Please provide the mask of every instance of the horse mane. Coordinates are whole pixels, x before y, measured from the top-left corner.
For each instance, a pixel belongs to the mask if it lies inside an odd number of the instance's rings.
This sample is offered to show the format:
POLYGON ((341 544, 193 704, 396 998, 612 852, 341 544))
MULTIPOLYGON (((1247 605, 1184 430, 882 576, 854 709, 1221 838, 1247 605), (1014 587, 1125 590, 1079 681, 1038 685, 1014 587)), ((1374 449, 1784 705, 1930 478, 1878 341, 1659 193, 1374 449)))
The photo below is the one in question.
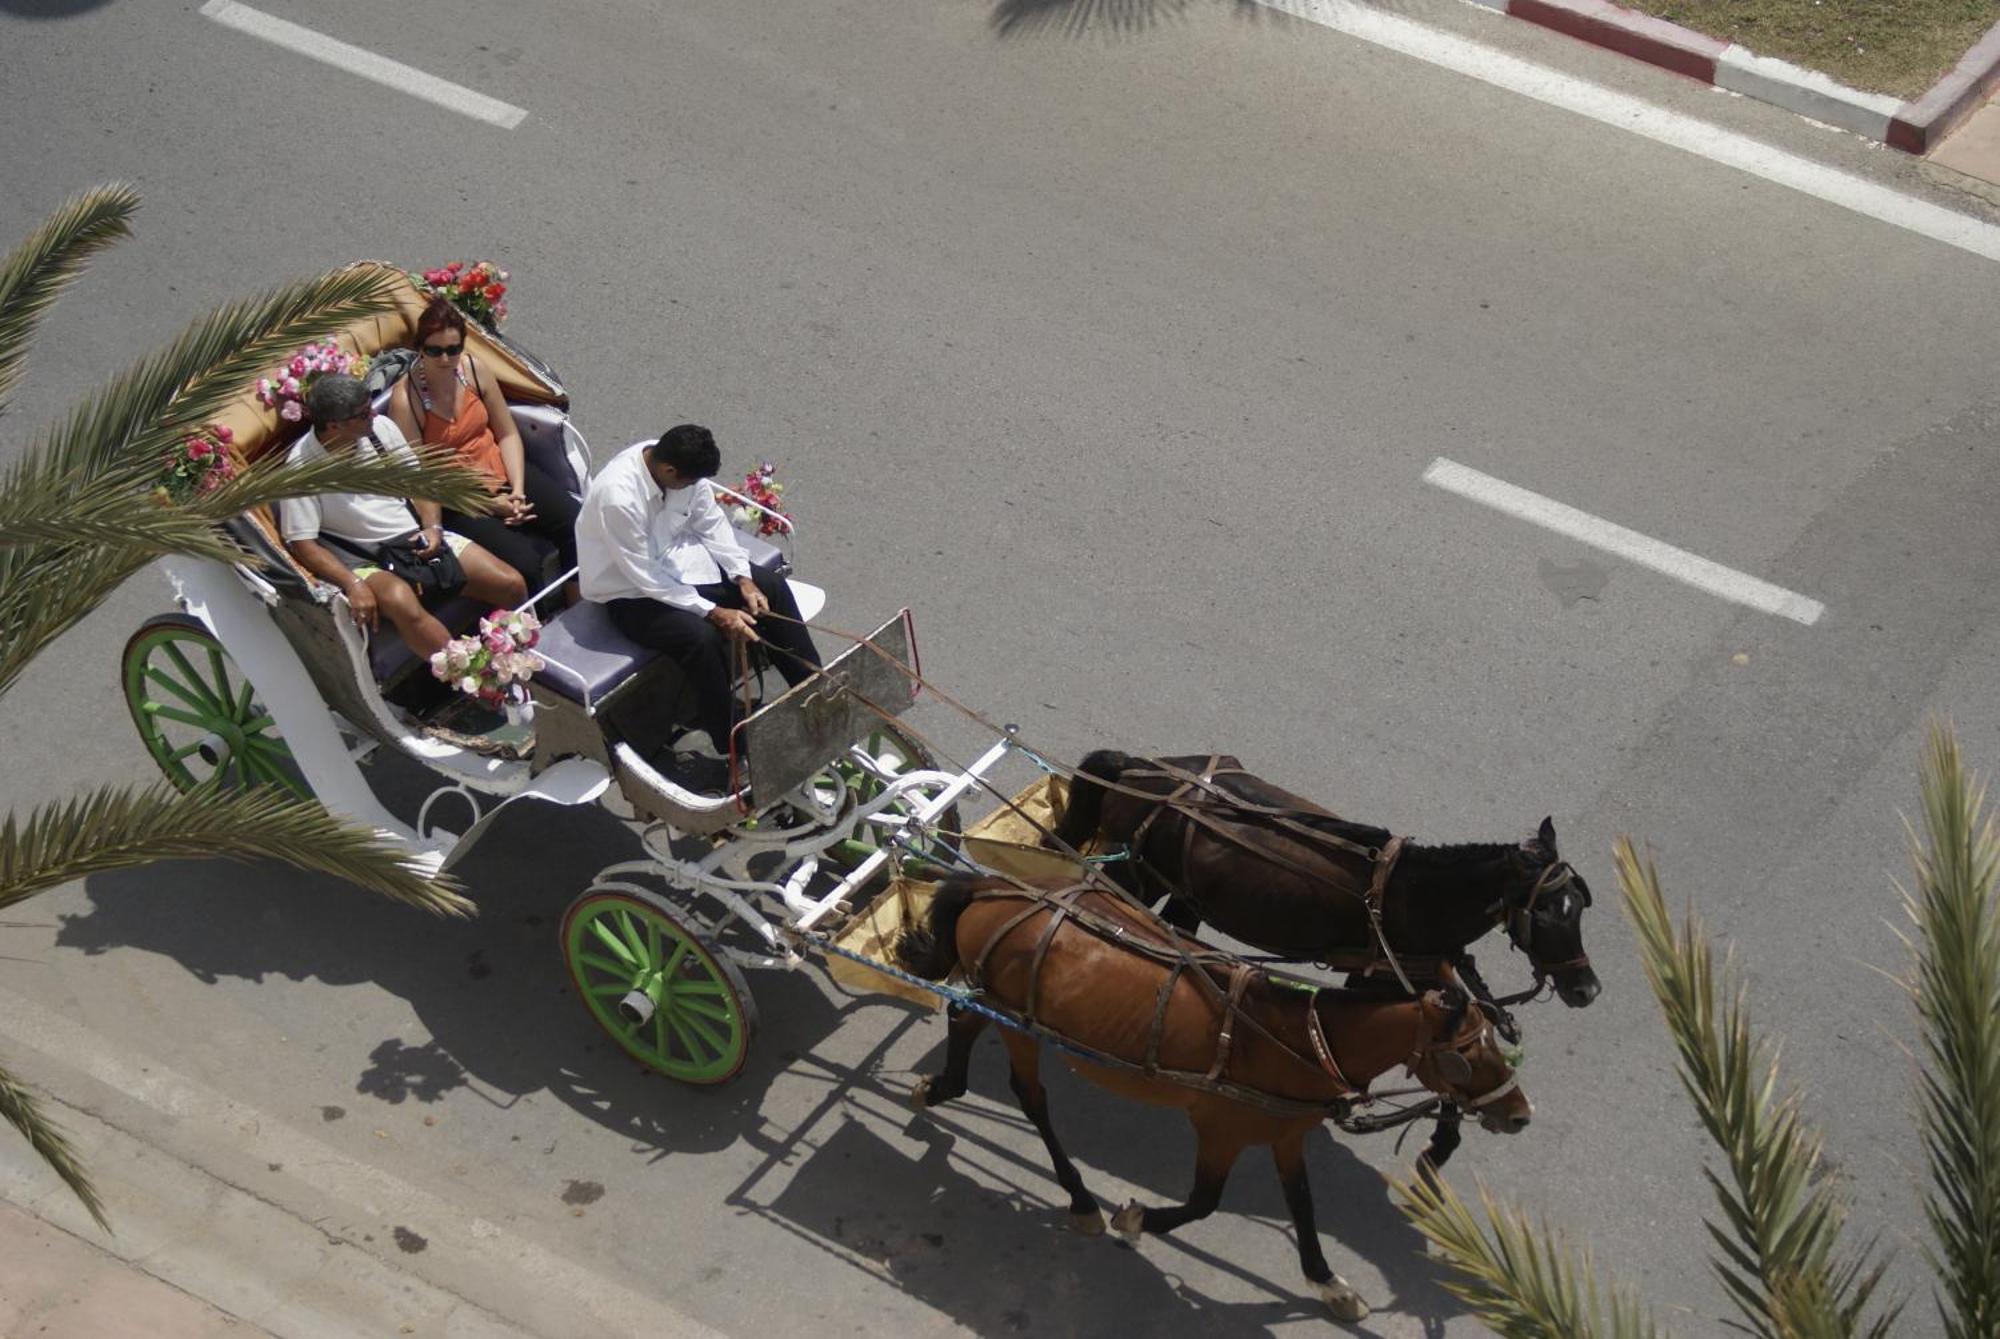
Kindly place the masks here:
POLYGON ((1501 860, 1520 851, 1518 845, 1511 843, 1465 843, 1427 846, 1412 842, 1405 845, 1399 858, 1399 864, 1407 862, 1428 872, 1446 871, 1466 865, 1483 864, 1501 860))

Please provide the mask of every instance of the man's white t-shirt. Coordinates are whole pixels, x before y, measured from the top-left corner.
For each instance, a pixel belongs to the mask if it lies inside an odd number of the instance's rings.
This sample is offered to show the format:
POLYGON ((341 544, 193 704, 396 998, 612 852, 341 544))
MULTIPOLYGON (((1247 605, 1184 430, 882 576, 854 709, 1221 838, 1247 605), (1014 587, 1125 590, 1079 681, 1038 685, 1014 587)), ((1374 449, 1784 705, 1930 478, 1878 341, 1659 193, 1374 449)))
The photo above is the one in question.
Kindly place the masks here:
MULTIPOLYGON (((331 493, 310 497, 283 499, 278 505, 281 538, 287 542, 317 539, 322 533, 372 552, 373 547, 408 535, 418 528, 418 522, 406 499, 371 495, 331 493)), ((400 431, 389 417, 377 415, 372 420, 370 434, 350 449, 365 456, 382 455, 415 466, 418 462, 400 431)), ((314 434, 309 433, 292 447, 287 459, 297 465, 328 454, 314 434)))

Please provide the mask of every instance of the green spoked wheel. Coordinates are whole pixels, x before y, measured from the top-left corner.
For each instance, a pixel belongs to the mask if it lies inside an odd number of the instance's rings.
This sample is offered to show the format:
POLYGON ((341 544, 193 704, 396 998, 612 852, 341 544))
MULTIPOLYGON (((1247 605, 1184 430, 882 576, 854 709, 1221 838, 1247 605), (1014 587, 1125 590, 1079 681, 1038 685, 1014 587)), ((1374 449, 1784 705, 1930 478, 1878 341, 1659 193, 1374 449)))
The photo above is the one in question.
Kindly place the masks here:
POLYGON ((228 653, 200 621, 185 614, 165 614, 149 620, 128 640, 121 665, 126 702, 144 745, 172 784, 184 791, 212 781, 231 787, 277 785, 304 799, 312 796, 273 720, 256 699, 253 684, 238 670, 228 653))
POLYGON ((625 1052, 643 1064, 678 1081, 698 1085, 720 1084, 736 1076, 746 1062, 757 1019, 748 987, 736 966, 704 943, 657 898, 641 892, 597 888, 580 896, 566 912, 561 931, 563 950, 575 988, 595 1021, 625 1052))
MULTIPOLYGON (((881 722, 857 745, 874 763, 870 767, 848 754, 835 761, 830 768, 844 779, 858 806, 863 806, 881 795, 895 778, 914 771, 935 770, 938 764, 927 749, 888 721, 881 722)), ((834 862, 851 869, 881 848, 889 829, 864 820, 850 837, 829 849, 827 854, 834 862)), ((931 821, 932 850, 915 852, 930 855, 943 864, 958 847, 962 826, 956 801, 931 821)), ((882 815, 914 815, 922 796, 912 795, 900 797, 878 812, 882 815)))

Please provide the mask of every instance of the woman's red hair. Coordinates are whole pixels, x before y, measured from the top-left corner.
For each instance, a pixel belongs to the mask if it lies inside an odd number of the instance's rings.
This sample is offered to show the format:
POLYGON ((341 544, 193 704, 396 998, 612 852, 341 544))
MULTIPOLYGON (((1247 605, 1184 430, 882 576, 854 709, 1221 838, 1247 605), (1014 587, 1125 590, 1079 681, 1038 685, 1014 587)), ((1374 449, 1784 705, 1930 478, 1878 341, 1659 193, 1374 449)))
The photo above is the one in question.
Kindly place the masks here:
POLYGON ((467 329, 466 317, 446 297, 439 295, 431 298, 416 321, 415 345, 421 346, 441 330, 456 330, 463 337, 467 329))

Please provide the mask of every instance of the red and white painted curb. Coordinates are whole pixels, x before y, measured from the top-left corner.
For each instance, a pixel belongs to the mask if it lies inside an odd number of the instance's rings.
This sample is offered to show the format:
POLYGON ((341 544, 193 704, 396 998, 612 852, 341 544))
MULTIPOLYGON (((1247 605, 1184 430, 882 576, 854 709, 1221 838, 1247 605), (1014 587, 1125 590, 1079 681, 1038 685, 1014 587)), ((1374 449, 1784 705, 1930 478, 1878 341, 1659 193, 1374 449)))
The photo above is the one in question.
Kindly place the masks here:
POLYGON ((1990 29, 1949 74, 1915 102, 1849 88, 1816 71, 1805 69, 1602 0, 1469 0, 1473 3, 1530 21, 1724 89, 1757 98, 1915 154, 1926 153, 2000 85, 2000 23, 1990 29))

